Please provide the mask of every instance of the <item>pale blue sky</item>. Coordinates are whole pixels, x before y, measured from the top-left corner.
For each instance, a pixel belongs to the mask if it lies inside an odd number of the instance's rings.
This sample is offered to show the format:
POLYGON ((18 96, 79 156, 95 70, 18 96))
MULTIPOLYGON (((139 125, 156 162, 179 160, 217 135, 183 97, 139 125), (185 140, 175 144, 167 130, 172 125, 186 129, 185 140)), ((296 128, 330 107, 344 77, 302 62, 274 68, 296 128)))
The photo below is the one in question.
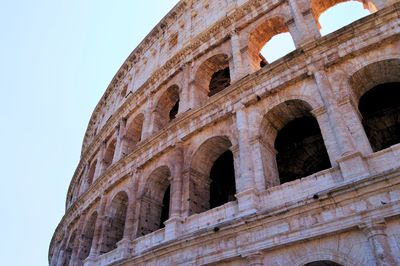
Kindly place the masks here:
MULTIPOLYGON (((0 197, 0 232, 1 238, 0 245, 2 265, 22 266, 38 266, 47 265, 47 252, 51 237, 64 212, 66 194, 70 180, 79 161, 81 144, 88 121, 95 106, 117 70, 133 49, 157 23, 175 4, 178 0, 150 0, 144 1, 122 0, 113 1, 97 0, 80 0, 58 1, 44 0, 30 1, 16 0, 4 1, 0 0, 0 57, 0 86, 1 98, 0 113, 1 123, 0 138, 3 144, 0 159, 2 169, 0 197)), ((346 16, 359 15, 346 9, 341 10, 338 22, 343 22, 346 16)))

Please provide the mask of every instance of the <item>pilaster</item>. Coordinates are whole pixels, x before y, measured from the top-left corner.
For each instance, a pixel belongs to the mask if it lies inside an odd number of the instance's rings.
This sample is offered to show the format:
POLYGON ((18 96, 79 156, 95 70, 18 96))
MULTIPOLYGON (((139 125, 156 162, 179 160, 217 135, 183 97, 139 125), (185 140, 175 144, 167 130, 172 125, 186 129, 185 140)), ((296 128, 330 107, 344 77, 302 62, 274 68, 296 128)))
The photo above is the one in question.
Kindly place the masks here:
POLYGON ((386 222, 383 220, 378 220, 374 221, 369 221, 364 223, 359 226, 366 236, 368 240, 373 251, 377 266, 395 266, 396 264, 394 257, 391 250, 388 237, 386 233, 386 222))

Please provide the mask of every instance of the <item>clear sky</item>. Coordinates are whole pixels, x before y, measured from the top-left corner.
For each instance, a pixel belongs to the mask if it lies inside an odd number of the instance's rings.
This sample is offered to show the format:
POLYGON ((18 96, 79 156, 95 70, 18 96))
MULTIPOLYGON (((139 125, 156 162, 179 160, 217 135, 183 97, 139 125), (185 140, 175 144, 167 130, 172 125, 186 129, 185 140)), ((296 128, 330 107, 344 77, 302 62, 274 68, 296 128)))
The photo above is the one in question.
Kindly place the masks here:
MULTIPOLYGON (((21 0, 1 1, 0 14, 0 81, 1 103, 0 107, 2 151, 0 157, 2 172, 0 176, 0 236, 1 264, 16 266, 38 266, 47 265, 48 247, 53 233, 64 212, 66 194, 70 180, 78 163, 82 141, 92 111, 114 75, 128 55, 165 14, 176 4, 177 0, 148 0, 144 1, 124 0, 111 1, 99 0, 46 0, 26 1, 21 0)), ((341 23, 348 17, 365 15, 359 5, 355 3, 360 9, 342 9, 330 18, 334 25, 341 23)))

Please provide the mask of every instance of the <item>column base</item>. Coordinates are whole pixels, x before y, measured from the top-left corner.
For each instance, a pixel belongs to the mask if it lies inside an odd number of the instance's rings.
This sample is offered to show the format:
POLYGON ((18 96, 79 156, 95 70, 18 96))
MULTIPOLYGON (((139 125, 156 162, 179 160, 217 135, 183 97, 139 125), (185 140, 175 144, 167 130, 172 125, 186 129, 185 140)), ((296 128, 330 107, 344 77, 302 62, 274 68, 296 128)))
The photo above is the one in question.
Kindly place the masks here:
POLYGON ((117 248, 119 251, 122 257, 127 258, 129 254, 133 253, 131 251, 131 240, 127 239, 128 238, 124 238, 117 243, 117 248))
POLYGON ((259 199, 257 191, 255 188, 251 188, 238 193, 234 196, 237 198, 240 215, 245 215, 252 214, 256 213, 259 209, 259 199))
POLYGON ((337 162, 341 171, 342 175, 345 180, 368 175, 370 174, 369 171, 368 166, 365 160, 360 152, 355 152, 344 156, 337 160, 337 162))
POLYGON ((168 219, 168 220, 163 223, 165 224, 164 239, 165 241, 169 241, 175 239, 179 236, 181 232, 182 218, 178 216, 174 217, 172 217, 168 219))

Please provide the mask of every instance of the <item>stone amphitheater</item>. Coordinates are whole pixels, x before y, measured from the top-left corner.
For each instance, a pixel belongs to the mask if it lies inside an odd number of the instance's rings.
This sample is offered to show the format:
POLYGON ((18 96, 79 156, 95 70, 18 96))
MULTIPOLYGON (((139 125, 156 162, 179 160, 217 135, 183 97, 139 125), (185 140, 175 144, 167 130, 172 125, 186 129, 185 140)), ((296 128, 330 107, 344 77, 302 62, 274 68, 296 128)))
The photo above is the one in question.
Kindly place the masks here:
POLYGON ((55 231, 49 249, 50 266, 79 265, 218 265, 331 266, 400 265, 400 0, 359 0, 371 14, 325 36, 321 36, 319 18, 321 14, 343 0, 181 0, 159 23, 130 55, 118 71, 95 109, 84 137, 80 160, 68 190, 65 214, 55 231), (261 48, 273 37, 282 33, 290 33, 296 50, 270 63, 260 54, 261 48))

